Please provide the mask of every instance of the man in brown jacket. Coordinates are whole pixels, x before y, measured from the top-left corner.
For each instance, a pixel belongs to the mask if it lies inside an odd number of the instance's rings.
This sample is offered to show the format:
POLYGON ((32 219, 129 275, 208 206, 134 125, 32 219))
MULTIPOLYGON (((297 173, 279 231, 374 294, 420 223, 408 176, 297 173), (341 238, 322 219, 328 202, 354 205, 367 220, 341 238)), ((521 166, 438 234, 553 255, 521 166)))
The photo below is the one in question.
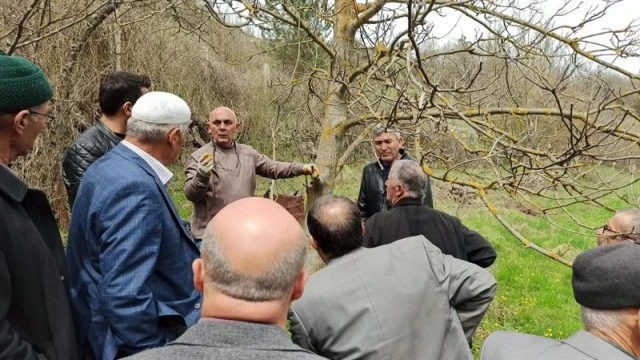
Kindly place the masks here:
POLYGON ((218 107, 211 112, 207 128, 213 140, 191 154, 185 169, 186 178, 185 185, 185 192, 187 199, 194 203, 194 210, 191 223, 191 229, 194 238, 199 245, 207 224, 223 207, 238 199, 254 196, 256 185, 256 175, 273 179, 284 178, 289 178, 301 175, 319 176, 316 165, 310 164, 278 162, 270 159, 265 155, 259 153, 250 146, 237 143, 234 139, 241 126, 232 110, 225 107, 218 107))

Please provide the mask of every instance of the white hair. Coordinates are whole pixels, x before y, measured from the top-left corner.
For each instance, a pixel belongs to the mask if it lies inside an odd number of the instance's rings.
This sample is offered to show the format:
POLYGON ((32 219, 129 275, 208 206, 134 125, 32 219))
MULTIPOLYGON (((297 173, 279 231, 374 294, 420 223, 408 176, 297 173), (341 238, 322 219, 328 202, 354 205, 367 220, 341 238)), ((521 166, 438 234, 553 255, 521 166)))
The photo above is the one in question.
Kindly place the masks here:
POLYGON ((427 182, 427 177, 424 173, 418 162, 413 160, 402 159, 394 161, 389 174, 389 178, 405 186, 405 190, 411 197, 416 198, 423 199, 425 195, 427 182))
POLYGON ((614 309, 606 310, 589 308, 581 305, 581 313, 582 321, 586 329, 594 328, 602 331, 613 330, 622 325, 627 314, 628 309, 614 309))
POLYGON ((127 125, 126 134, 139 139, 143 142, 153 144, 161 142, 164 137, 174 128, 178 128, 183 135, 187 133, 190 123, 176 124, 159 124, 142 121, 132 117, 128 120, 127 125))

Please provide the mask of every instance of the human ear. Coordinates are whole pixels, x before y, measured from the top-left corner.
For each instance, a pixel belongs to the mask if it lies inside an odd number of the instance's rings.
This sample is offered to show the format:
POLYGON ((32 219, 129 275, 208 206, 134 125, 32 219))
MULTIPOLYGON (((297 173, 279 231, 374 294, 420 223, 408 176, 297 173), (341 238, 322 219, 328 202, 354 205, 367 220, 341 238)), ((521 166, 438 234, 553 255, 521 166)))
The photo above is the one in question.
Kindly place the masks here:
POLYGON ((303 269, 298 276, 298 277, 295 283, 291 298, 291 302, 298 299, 303 295, 304 289, 308 276, 307 272, 303 269))
POLYGON ((317 251, 318 250, 318 246, 317 241, 312 237, 314 236, 309 236, 309 240, 311 245, 313 249, 317 251))
POLYGON ((13 130, 18 134, 22 134, 26 126, 26 122, 29 115, 29 111, 27 110, 22 110, 15 115, 12 126, 13 130))
POLYGON ((126 102, 122 107, 123 112, 125 115, 130 117, 132 113, 132 109, 133 105, 131 102, 126 102))
POLYGON ((202 293, 204 290, 204 283, 205 275, 204 264, 200 258, 193 261, 192 266, 193 275, 194 287, 197 291, 202 293))
POLYGON ((168 140, 170 144, 174 145, 179 143, 183 135, 179 127, 176 127, 169 132, 168 136, 168 140))

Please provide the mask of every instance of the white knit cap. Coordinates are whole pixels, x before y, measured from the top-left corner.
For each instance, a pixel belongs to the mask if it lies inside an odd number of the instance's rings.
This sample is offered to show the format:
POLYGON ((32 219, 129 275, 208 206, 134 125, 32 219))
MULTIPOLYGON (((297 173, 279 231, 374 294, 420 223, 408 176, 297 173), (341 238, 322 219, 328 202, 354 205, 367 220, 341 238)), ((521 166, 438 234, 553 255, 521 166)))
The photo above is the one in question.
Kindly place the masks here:
POLYGON ((182 98, 170 93, 158 91, 150 92, 143 95, 137 100, 132 109, 132 118, 138 120, 150 123, 161 124, 182 124, 190 122, 191 112, 188 105, 182 98))

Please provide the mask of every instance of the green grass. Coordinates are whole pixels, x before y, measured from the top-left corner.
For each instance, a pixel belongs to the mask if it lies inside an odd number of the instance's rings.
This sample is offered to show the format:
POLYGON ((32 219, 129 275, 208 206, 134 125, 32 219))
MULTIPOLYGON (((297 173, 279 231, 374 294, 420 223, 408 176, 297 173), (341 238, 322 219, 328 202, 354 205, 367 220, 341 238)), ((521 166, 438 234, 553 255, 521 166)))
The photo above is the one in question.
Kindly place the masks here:
MULTIPOLYGON (((525 247, 499 223, 480 201, 476 199, 465 205, 458 204, 436 192, 443 192, 444 187, 434 186, 436 208, 459 217, 466 226, 479 232, 493 244, 498 254, 497 262, 489 268, 497 280, 498 286, 497 294, 474 339, 474 356, 478 355, 484 339, 491 333, 498 330, 519 331, 559 339, 564 338, 581 328, 579 307, 574 301, 571 286, 571 269, 525 247)), ((489 194, 501 215, 530 240, 547 249, 564 249, 566 258, 572 259, 583 250, 595 246, 595 236, 579 226, 560 210, 547 216, 526 214, 505 194, 489 194)), ((584 204, 569 206, 569 211, 587 225, 595 227, 606 222, 611 215, 608 211, 584 204)), ((183 192, 184 176, 180 168, 173 171, 176 177, 169 190, 182 216, 188 219, 191 212, 191 205, 186 199, 183 192)), ((350 171, 338 181, 334 193, 356 199, 358 194, 360 171, 350 171)), ((304 178, 277 181, 277 192, 291 193, 296 190, 303 190, 304 178)), ((608 205, 618 209, 626 206, 623 201, 610 197, 604 200, 608 205)), ((270 181, 259 178, 257 194, 261 195, 270 186, 270 181)), ((546 200, 543 204, 550 205, 550 201, 546 200)))

